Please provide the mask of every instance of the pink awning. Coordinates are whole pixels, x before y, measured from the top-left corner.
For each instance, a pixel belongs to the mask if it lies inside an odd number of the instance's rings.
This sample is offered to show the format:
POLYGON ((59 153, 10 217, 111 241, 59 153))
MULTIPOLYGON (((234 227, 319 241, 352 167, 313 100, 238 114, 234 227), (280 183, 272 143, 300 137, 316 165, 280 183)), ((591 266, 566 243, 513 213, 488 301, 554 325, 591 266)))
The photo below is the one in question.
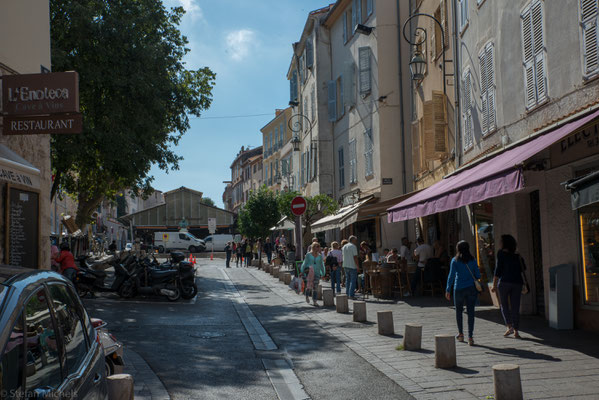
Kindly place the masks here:
POLYGON ((599 115, 599 110, 584 117, 564 125, 552 131, 506 151, 490 159, 463 170, 442 180, 388 209, 388 222, 397 222, 425 216, 454 209, 491 198, 519 191, 524 187, 521 164, 538 153, 587 124, 599 115))

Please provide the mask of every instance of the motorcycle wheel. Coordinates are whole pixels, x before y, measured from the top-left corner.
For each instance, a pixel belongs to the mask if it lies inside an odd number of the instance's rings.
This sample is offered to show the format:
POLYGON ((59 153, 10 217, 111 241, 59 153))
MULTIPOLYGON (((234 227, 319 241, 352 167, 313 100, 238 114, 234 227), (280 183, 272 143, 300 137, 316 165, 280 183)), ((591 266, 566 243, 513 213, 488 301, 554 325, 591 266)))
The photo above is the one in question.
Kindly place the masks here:
POLYGON ((174 294, 173 296, 167 296, 167 299, 172 302, 179 300, 179 299, 181 296, 181 292, 178 287, 173 289, 169 289, 171 290, 175 293, 174 294))
POLYGON ((165 248, 161 245, 159 246, 158 247, 158 252, 161 254, 165 252, 165 248))
POLYGON ((135 296, 135 287, 132 282, 128 281, 126 281, 119 287, 118 292, 119 296, 123 298, 131 298, 135 296))
POLYGON ((105 359, 105 368, 106 376, 110 376, 114 374, 115 368, 114 362, 112 360, 109 356, 106 356, 105 359))
POLYGON ((181 291, 181 297, 186 300, 192 299, 193 298, 197 295, 198 289, 197 285, 194 282, 193 285, 182 286, 181 291))
POLYGON ((80 298, 84 298, 89 292, 90 294, 89 290, 86 289, 78 285, 77 286, 77 292, 80 298))

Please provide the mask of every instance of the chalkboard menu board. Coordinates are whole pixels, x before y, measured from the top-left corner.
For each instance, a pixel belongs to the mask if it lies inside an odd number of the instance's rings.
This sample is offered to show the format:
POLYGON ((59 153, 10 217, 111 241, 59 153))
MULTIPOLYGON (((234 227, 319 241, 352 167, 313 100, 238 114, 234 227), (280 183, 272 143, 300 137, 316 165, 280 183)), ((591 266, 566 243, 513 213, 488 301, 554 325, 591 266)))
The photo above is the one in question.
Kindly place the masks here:
POLYGON ((34 191, 22 189, 13 186, 7 185, 7 196, 6 207, 7 225, 6 240, 7 242, 6 263, 10 265, 31 268, 38 268, 39 264, 39 193, 34 191))

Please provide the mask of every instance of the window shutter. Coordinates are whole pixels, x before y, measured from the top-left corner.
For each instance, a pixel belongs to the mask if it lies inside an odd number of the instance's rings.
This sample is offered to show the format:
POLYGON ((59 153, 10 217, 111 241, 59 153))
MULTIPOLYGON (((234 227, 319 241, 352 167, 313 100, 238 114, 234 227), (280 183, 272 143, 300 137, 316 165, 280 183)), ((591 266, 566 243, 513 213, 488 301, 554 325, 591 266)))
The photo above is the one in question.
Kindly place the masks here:
POLYGON ((371 55, 369 47, 359 47, 359 80, 360 94, 364 96, 369 94, 371 91, 371 55))
POLYGON ((349 61, 345 63, 344 74, 344 100, 346 105, 350 108, 355 105, 355 65, 353 61, 349 61))
POLYGON ((433 100, 423 102, 423 141, 424 147, 423 152, 424 156, 424 160, 428 161, 435 159, 434 144, 434 115, 433 100))
POLYGON ((356 24, 361 24, 363 20, 362 19, 362 0, 354 0, 356 12, 356 22, 354 25, 354 29, 356 24))
POLYGON ((488 133, 488 118, 489 108, 487 95, 488 91, 487 64, 486 57, 487 59, 487 53, 484 47, 479 55, 480 75, 481 106, 482 115, 481 120, 482 134, 484 135, 488 133))
POLYGON ((365 131, 364 139, 365 159, 365 176, 367 177, 373 175, 373 144, 372 131, 373 130, 369 129, 365 131))
POLYGON ((280 131, 281 139, 282 143, 286 143, 285 125, 285 124, 283 121, 280 126, 280 131))
POLYGON ((328 82, 328 113, 329 121, 332 122, 336 121, 336 81, 332 80, 328 82))
POLYGON ((374 0, 367 0, 367 14, 368 16, 372 15, 373 11, 373 6, 374 0))
POLYGON ((343 39, 344 43, 347 43, 349 35, 348 35, 347 16, 344 12, 343 19, 343 39))
POLYGON ((340 75, 338 82, 339 90, 339 97, 338 102, 339 100, 339 105, 338 105, 340 110, 339 117, 341 117, 345 112, 345 106, 344 85, 344 79, 343 75, 340 75))
POLYGON ((543 1, 536 1, 532 6, 532 19, 533 37, 534 39, 533 44, 535 56, 535 80, 537 92, 537 103, 543 102, 547 96, 546 70, 544 40, 543 1))
POLYGON ((299 58, 299 71, 300 83, 304 83, 306 78, 305 63, 305 51, 299 58))
POLYGON ((353 1, 353 3, 351 11, 351 29, 352 35, 355 31, 355 27, 357 23, 357 17, 356 13, 357 13, 356 1, 354 0, 353 1))
POLYGON ((433 107, 434 138, 434 151, 437 158, 446 154, 447 152, 447 117, 447 100, 443 92, 433 91, 432 97, 433 107))
POLYGON ((496 129, 496 99, 495 92, 496 94, 495 74, 494 47, 493 43, 489 43, 486 48, 486 71, 487 79, 488 117, 487 121, 488 127, 488 131, 491 132, 496 129))
POLYGON ((473 129, 472 106, 472 76, 470 70, 468 70, 464 73, 463 80, 463 94, 462 92, 463 100, 463 119, 464 123, 463 130, 464 130, 463 137, 463 147, 465 151, 473 145, 473 129))
POLYGON ((357 163, 356 156, 356 139, 352 139, 349 143, 350 157, 350 183, 352 184, 357 182, 357 168, 356 161, 357 163))
POLYGON ((312 161, 311 163, 312 167, 312 179, 316 179, 317 174, 318 158, 318 153, 317 149, 316 144, 314 144, 311 151, 312 161))
POLYGON ((313 67, 314 59, 314 52, 312 39, 310 36, 306 41, 306 64, 307 68, 311 68, 313 67))
POLYGON ((343 147, 338 148, 338 159, 339 179, 339 187, 342 188, 345 186, 344 164, 344 154, 343 147))
POLYGON ((412 124, 412 145, 413 153, 412 151, 413 169, 413 174, 417 175, 422 171, 421 164, 421 159, 420 136, 420 121, 413 121, 412 124))
POLYGON ((297 82, 297 71, 293 69, 292 75, 290 81, 290 101, 295 103, 298 99, 297 82))
POLYGON ((311 90, 310 98, 311 116, 312 121, 313 123, 316 119, 315 102, 315 92, 314 85, 311 90))
POLYGON ((598 49, 599 45, 598 41, 597 26, 598 21, 597 18, 597 0, 581 0, 581 7, 583 46, 583 65, 584 75, 588 76, 596 72, 599 66, 598 55, 598 49))
POLYGON ((466 25, 468 21, 468 4, 467 0, 459 0, 460 23, 460 29, 463 29, 466 25))
POLYGON ((448 19, 447 0, 441 0, 440 6, 441 14, 441 21, 440 21, 443 28, 444 40, 443 44, 443 48, 446 49, 449 45, 449 28, 448 19))
POLYGON ((533 36, 531 12, 531 8, 527 8, 522 15, 522 37, 523 53, 524 67, 525 93, 526 107, 529 108, 533 107, 536 103, 536 90, 535 85, 534 62, 533 36))

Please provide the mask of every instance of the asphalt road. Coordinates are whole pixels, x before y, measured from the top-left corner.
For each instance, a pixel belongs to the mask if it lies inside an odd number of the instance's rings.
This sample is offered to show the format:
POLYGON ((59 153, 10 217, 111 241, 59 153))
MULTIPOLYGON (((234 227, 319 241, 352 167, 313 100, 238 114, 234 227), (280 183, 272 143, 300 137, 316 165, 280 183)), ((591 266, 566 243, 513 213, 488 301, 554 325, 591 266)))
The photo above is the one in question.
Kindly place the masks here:
MULTIPOLYGON (((224 269, 224 260, 201 259, 198 271, 199 295, 193 300, 170 303, 164 299, 147 297, 124 302, 111 296, 84 300, 91 315, 107 320, 109 328, 119 340, 142 356, 165 385, 172 399, 266 399, 289 398, 336 399, 407 399, 411 398, 404 390, 377 370, 334 337, 325 332, 295 307, 264 287, 243 268, 224 269)), ((298 296, 298 302, 305 304, 302 297, 298 296)))

